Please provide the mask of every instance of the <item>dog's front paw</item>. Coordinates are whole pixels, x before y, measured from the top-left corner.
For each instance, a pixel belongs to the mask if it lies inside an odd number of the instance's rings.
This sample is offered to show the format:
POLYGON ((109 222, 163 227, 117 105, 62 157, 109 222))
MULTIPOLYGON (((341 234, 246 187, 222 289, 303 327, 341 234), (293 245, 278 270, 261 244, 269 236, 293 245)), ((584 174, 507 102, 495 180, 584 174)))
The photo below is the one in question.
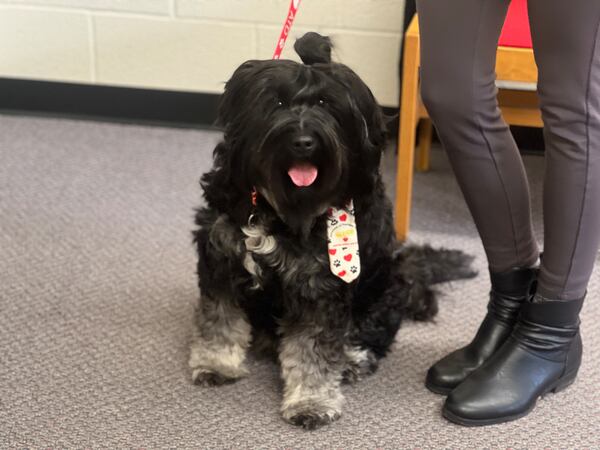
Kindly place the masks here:
POLYGON ((294 425, 303 427, 305 429, 312 430, 320 427, 324 425, 328 425, 341 417, 341 409, 338 409, 331 406, 322 405, 315 403, 305 403, 304 401, 302 405, 291 405, 283 410, 283 416, 286 421, 294 425))
POLYGON ((225 384, 229 384, 233 383, 241 377, 233 377, 229 376, 213 371, 202 368, 198 368, 193 370, 192 375, 192 379, 193 383, 197 385, 210 387, 215 386, 220 386, 225 384))
POLYGON ((292 424, 301 427, 308 430, 312 430, 320 427, 324 425, 327 425, 338 419, 342 414, 338 412, 334 412, 330 414, 326 413, 322 413, 313 411, 306 411, 293 416, 287 421, 292 424))
POLYGON ((189 365, 192 371, 192 380, 194 384, 205 386, 218 386, 231 383, 247 375, 248 371, 244 364, 245 354, 245 349, 241 346, 220 347, 208 345, 205 341, 199 339, 192 343, 189 361, 189 365))

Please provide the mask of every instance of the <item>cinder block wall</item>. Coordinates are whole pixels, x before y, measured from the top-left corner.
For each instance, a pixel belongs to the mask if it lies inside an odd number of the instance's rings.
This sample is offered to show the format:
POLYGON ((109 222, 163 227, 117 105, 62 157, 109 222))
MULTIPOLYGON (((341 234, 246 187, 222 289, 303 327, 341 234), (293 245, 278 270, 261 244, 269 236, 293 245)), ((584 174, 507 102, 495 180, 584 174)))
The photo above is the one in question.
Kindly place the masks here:
MULTIPOLYGON (((289 0, 0 0, 0 76, 11 77, 221 93, 224 83, 238 64, 248 59, 270 58, 287 12, 289 0)), ((387 106, 397 106, 398 92, 398 57, 401 40, 404 0, 303 0, 283 57, 295 57, 292 49, 293 39, 307 31, 317 31, 331 36, 338 47, 334 58, 347 64, 366 80, 381 103, 387 106)))

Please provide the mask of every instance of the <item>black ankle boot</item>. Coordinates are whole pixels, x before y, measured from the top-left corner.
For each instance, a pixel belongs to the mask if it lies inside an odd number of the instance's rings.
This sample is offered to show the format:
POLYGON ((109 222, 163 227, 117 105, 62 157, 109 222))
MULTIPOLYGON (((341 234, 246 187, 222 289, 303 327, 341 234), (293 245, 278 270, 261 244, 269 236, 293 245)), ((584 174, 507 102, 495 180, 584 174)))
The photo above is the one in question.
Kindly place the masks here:
POLYGON ((547 301, 542 303, 526 302, 522 308, 519 319, 511 335, 490 359, 450 393, 443 408, 443 416, 453 422, 468 426, 495 424, 523 417, 533 409, 538 398, 549 392, 557 392, 567 387, 574 381, 581 362, 582 346, 579 330, 579 313, 583 303, 583 299, 568 301, 547 301))
POLYGON ((528 296, 531 284, 536 280, 538 268, 519 268, 500 273, 490 273, 492 287, 488 307, 488 312, 472 342, 466 346, 451 353, 439 361, 430 368, 426 377, 426 386, 430 391, 441 394, 447 394, 457 386, 472 372, 479 367, 501 346, 511 333, 518 316, 521 306, 528 296))

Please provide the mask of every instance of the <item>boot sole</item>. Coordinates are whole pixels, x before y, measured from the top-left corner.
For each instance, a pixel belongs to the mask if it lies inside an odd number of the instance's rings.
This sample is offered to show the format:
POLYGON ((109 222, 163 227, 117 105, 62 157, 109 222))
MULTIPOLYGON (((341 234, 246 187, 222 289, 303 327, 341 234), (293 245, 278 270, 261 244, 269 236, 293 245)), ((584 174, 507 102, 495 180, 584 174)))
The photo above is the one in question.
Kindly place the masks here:
MULTIPOLYGON (((470 419, 461 417, 443 408, 442 413, 443 417, 452 422, 463 426, 470 427, 492 425, 516 420, 526 416, 536 407, 537 399, 530 408, 523 412, 513 415, 488 419, 470 419)), ((550 393, 557 393, 562 391, 569 387, 575 380, 577 376, 577 370, 560 378, 549 388, 540 395, 538 399, 543 397, 550 393)))

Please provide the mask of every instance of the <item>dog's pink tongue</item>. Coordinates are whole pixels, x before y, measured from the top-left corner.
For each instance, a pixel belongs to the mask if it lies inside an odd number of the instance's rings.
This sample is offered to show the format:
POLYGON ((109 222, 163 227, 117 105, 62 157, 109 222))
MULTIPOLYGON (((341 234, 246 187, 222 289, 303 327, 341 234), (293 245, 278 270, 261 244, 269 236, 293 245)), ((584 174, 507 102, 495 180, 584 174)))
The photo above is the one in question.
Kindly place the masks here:
POLYGON ((295 185, 299 187, 303 187, 310 186, 314 182, 317 177, 318 173, 318 169, 316 167, 309 164, 299 164, 292 167, 288 170, 288 174, 295 185))

